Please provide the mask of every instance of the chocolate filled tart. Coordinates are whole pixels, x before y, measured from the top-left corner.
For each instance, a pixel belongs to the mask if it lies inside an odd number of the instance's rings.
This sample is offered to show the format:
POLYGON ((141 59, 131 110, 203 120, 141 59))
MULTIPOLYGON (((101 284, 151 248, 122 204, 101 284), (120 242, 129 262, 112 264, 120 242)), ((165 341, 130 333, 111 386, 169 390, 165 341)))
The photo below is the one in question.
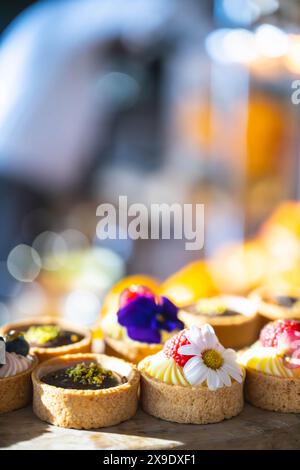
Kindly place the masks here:
POLYGON ((79 372, 76 376, 76 367, 88 370, 89 366, 95 368, 98 366, 94 363, 80 363, 74 368, 67 367, 48 373, 40 379, 46 384, 67 389, 86 390, 100 390, 115 387, 127 382, 126 377, 122 376, 116 372, 100 368, 99 374, 95 374, 95 380, 88 380, 80 376, 79 372), (71 373, 75 371, 75 373, 71 373))
POLYGON ((212 325, 221 343, 226 348, 240 349, 251 344, 257 339, 260 327, 260 323, 255 303, 248 299, 238 296, 228 296, 224 295, 210 298, 201 299, 196 303, 181 309, 178 316, 184 323, 187 328, 193 324, 197 326, 207 323, 212 325))
POLYGON ((91 352, 91 348, 92 336, 90 330, 80 327, 49 317, 42 317, 40 318, 33 318, 18 322, 6 324, 1 330, 1 334, 5 335, 14 330, 18 332, 22 332, 30 345, 30 352, 36 355, 41 363, 42 362, 53 357, 66 354, 91 352))
POLYGON ((257 303, 258 308, 258 312, 262 320, 262 325, 270 320, 283 319, 300 319, 300 288, 296 287, 278 286, 262 286, 251 293, 249 297, 257 303))
POLYGON ((186 311, 194 315, 198 315, 205 316, 209 318, 214 318, 219 317, 217 318, 224 317, 230 317, 238 315, 241 315, 241 313, 235 310, 230 309, 225 307, 221 310, 218 311, 213 309, 212 310, 202 311, 197 308, 197 304, 195 304, 185 308, 185 312, 186 311))
MULTIPOLYGON (((136 413, 138 402, 139 374, 135 366, 120 359, 100 354, 73 354, 53 358, 39 365, 32 375, 34 392, 33 397, 33 411, 42 420, 58 426, 79 429, 89 429, 115 425, 130 418, 136 413), (100 371, 100 382, 97 387, 83 386, 68 388, 69 383, 61 383, 61 376, 65 377, 66 369, 73 370, 77 367, 88 366, 93 364, 93 368, 98 367, 100 371)), ((76 369, 74 375, 71 371, 71 376, 77 377, 79 382, 83 377, 85 381, 94 383, 96 375, 93 370, 92 374, 80 371, 78 376, 76 369)))
POLYGON ((76 333, 73 331, 65 330, 52 323, 53 324, 41 325, 32 325, 27 329, 24 330, 24 336, 27 340, 31 347, 46 348, 52 348, 64 346, 76 343, 82 340, 84 337, 82 334, 76 333), (46 340, 43 342, 39 342, 35 340, 35 330, 38 336, 43 336, 44 333, 44 338, 47 338, 47 334, 51 339, 46 340), (54 331, 52 339, 51 336, 51 330, 54 331), (37 331, 40 330, 40 333, 37 331))

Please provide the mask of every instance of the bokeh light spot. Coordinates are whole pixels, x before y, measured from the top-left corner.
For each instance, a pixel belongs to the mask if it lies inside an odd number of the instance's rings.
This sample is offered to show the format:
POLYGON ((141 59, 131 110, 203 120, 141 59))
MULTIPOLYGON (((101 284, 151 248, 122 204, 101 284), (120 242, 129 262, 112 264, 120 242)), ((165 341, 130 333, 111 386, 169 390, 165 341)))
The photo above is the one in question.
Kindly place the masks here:
POLYGON ((39 255, 37 251, 33 248, 25 244, 18 244, 9 254, 7 260, 7 266, 8 270, 13 277, 19 281, 24 282, 32 282, 39 275, 41 267, 41 260, 39 255))

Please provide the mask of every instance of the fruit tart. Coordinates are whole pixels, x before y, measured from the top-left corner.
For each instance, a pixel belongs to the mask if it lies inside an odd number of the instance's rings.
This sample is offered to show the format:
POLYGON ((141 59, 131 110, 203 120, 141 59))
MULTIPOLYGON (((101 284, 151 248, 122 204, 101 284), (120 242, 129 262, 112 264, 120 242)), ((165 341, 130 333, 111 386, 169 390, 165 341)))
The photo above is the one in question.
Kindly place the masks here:
POLYGON ((47 317, 29 319, 22 321, 5 325, 2 329, 3 334, 7 334, 11 331, 15 331, 23 334, 30 347, 30 351, 36 355, 40 362, 64 354, 82 353, 91 351, 92 336, 90 331, 84 328, 69 324, 65 322, 47 317))
POLYGON ((80 429, 90 429, 111 426, 129 419, 136 413, 138 402, 139 374, 135 366, 120 359, 99 354, 76 354, 72 355, 66 355, 51 359, 39 365, 32 375, 34 389, 33 408, 36 415, 42 420, 61 427, 80 429))
POLYGON ((183 324, 178 318, 178 309, 170 300, 165 297, 155 295, 148 287, 137 285, 132 285, 121 293, 119 299, 119 309, 108 313, 101 322, 101 326, 103 331, 106 345, 106 353, 137 363, 149 354, 153 354, 162 349, 164 342, 172 336, 177 331, 183 328, 183 324))
POLYGON ((192 325, 189 329, 183 330, 166 342, 162 351, 143 359, 139 364, 138 368, 141 374, 141 400, 143 409, 148 413, 156 417, 169 421, 184 423, 204 424, 217 422, 230 418, 239 414, 243 407, 243 395, 244 369, 236 362, 236 354, 234 350, 224 348, 220 343, 211 325, 206 324, 201 326, 192 325))
POLYGON ((300 321, 285 319, 268 323, 261 331, 259 340, 252 346, 246 350, 241 352, 239 356, 239 363, 243 365, 246 369, 245 394, 246 399, 252 404, 263 409, 284 412, 300 412, 300 321))
POLYGON ((32 389, 31 374, 38 362, 37 358, 33 355, 29 354, 29 345, 22 335, 16 332, 12 332, 4 338, 0 336, 0 413, 9 412, 27 406, 30 402, 32 398, 32 389))
POLYGON ((257 312, 257 308, 255 302, 240 296, 221 295, 214 297, 201 299, 196 303, 180 310, 179 317, 184 323, 188 327, 193 324, 201 326, 203 324, 208 323, 212 325, 219 340, 224 347, 230 347, 236 349, 240 349, 253 343, 258 338, 260 321, 257 312))
POLYGON ((250 294, 250 298, 254 300, 257 304, 258 312, 264 321, 262 322, 265 323, 271 320, 291 318, 290 319, 300 318, 300 288, 292 286, 279 286, 271 287, 266 285, 255 290, 250 294))

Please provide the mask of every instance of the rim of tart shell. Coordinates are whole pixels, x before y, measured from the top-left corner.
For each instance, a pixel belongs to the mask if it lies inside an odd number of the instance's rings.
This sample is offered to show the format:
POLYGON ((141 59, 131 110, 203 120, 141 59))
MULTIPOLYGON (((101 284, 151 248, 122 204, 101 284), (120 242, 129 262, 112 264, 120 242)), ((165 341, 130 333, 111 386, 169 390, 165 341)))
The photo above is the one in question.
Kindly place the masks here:
MULTIPOLYGON (((200 312, 192 311, 191 308, 196 304, 189 305, 180 309, 178 316, 184 323, 184 319, 191 318, 189 319, 201 320, 201 323, 208 323, 212 325, 237 325, 252 321, 258 316, 258 310, 257 305, 252 299, 241 296, 229 295, 221 295, 219 296, 214 296, 213 298, 219 299, 221 304, 222 300, 224 301, 225 307, 232 308, 228 303, 228 307, 227 306, 227 302, 230 302, 233 298, 237 303, 239 302, 244 305, 248 304, 251 314, 244 314, 241 308, 237 313, 237 315, 227 316, 221 315, 212 316, 206 315, 200 312)), ((204 298, 200 300, 209 300, 212 298, 204 298)))
POLYGON ((138 383, 140 375, 135 365, 118 358, 112 356, 108 356, 104 354, 86 353, 80 353, 76 354, 69 354, 49 359, 38 366, 32 373, 32 379, 35 384, 44 388, 57 390, 57 393, 62 393, 65 395, 83 395, 87 396, 108 394, 121 392, 138 383), (40 379, 47 374, 56 370, 80 363, 83 361, 93 361, 105 368, 118 373, 118 374, 127 378, 127 382, 110 388, 96 390, 94 389, 76 389, 59 387, 55 385, 47 384, 40 379))
POLYGON ((47 316, 47 317, 36 318, 34 317, 14 322, 8 323, 1 328, 0 332, 5 335, 11 330, 22 331, 23 328, 28 328, 31 326, 56 325, 60 327, 65 331, 70 331, 73 333, 83 336, 83 338, 79 341, 65 345, 53 347, 30 346, 30 350, 34 353, 43 355, 44 352, 50 353, 54 353, 59 351, 60 355, 67 354, 70 347, 78 347, 78 348, 90 345, 92 341, 92 332, 87 328, 75 325, 72 324, 72 323, 61 320, 56 317, 47 316))

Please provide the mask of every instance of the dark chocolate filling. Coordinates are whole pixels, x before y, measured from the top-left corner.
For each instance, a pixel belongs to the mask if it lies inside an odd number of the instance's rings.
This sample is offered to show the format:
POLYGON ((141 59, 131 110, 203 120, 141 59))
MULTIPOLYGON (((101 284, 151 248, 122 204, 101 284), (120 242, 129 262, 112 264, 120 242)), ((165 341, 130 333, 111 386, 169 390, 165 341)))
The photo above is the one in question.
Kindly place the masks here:
POLYGON ((94 384, 82 383, 78 381, 75 381, 67 375, 68 368, 64 368, 49 373, 42 377, 41 379, 44 383, 61 388, 67 389, 90 390, 98 390, 112 388, 120 385, 127 382, 127 378, 122 376, 116 372, 112 372, 111 377, 105 377, 101 384, 94 384))
MULTIPOLYGON (((64 346, 76 343, 82 340, 84 337, 83 335, 67 330, 61 330, 56 338, 53 339, 41 344, 33 342, 30 342, 30 346, 32 347, 47 348, 52 348, 64 346)), ((41 325, 30 325, 35 327, 39 327, 41 325)), ((53 325, 48 325, 51 326, 53 325)))
POLYGON ((187 310, 187 311, 194 314, 199 315, 210 317, 224 317, 222 316, 228 317, 241 315, 241 313, 233 310, 231 309, 225 309, 225 310, 221 312, 213 311, 215 310, 209 311, 202 311, 196 306, 191 306, 185 309, 187 310))
POLYGON ((282 295, 278 295, 271 298, 271 300, 276 304, 283 307, 290 308, 294 306, 294 304, 298 302, 299 301, 299 297, 293 296, 282 295))

